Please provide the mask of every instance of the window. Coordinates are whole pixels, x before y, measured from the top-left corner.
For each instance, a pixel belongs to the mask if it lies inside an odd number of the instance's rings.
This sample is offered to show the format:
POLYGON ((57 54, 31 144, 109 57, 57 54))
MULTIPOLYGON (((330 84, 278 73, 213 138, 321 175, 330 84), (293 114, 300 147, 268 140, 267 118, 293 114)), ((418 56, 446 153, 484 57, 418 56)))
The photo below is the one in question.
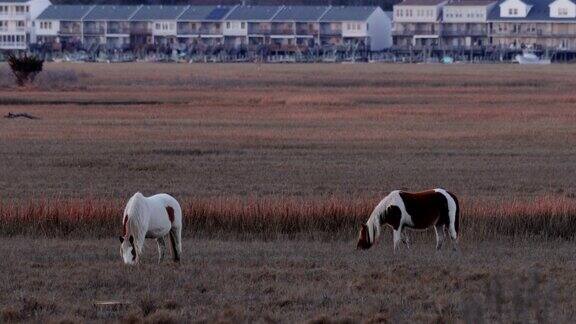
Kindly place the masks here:
POLYGON ((353 29, 351 27, 351 24, 349 23, 347 23, 347 29, 349 30, 353 29))
POLYGON ((356 26, 356 30, 360 30, 361 28, 361 27, 360 23, 357 23, 356 26))
POLYGON ((229 30, 230 26, 230 22, 226 22, 226 28, 228 28, 229 30))
POLYGON ((156 23, 155 25, 155 29, 158 30, 162 29, 161 28, 161 27, 160 23, 156 23))
POLYGON ((25 22, 23 21, 17 21, 17 27, 25 27, 25 22))
POLYGON ((245 29, 245 22, 241 22, 241 29, 245 29))
POLYGON ((558 16, 568 16, 568 8, 564 8, 560 7, 562 8, 558 8, 558 16))

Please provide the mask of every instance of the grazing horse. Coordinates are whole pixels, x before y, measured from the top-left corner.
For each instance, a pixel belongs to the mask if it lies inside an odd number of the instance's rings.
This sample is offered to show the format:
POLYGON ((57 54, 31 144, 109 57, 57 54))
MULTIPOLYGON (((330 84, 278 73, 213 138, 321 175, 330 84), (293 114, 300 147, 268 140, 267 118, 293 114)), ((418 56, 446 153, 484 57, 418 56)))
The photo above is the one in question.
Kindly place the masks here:
POLYGON ((446 226, 453 243, 453 248, 456 249, 459 227, 459 206, 457 198, 451 193, 443 189, 435 189, 426 191, 413 193, 396 190, 387 195, 375 208, 367 222, 361 226, 357 249, 368 249, 376 242, 381 232, 381 226, 388 223, 393 229, 394 252, 397 250, 398 244, 401 240, 409 247, 409 241, 404 229, 406 228, 423 230, 434 226, 436 234, 436 246, 438 250, 442 247, 446 226))
POLYGON ((139 191, 131 197, 126 206, 123 216, 123 234, 120 238, 121 245, 120 250, 124 263, 132 265, 137 264, 143 251, 144 243, 144 238, 152 238, 156 239, 158 245, 159 259, 159 263, 163 260, 166 253, 166 245, 165 236, 169 234, 172 251, 172 255, 175 262, 180 262, 181 250, 182 214, 180 204, 171 196, 167 194, 159 194, 149 197, 145 197, 139 191))

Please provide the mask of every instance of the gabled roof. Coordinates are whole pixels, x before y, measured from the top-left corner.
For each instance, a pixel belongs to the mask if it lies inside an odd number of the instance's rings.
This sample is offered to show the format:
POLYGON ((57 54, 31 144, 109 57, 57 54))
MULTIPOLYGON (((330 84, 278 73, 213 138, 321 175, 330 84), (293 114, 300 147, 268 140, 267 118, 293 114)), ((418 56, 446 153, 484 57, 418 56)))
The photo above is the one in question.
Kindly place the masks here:
POLYGON ((234 8, 231 12, 226 18, 226 20, 271 20, 278 13, 282 6, 258 5, 260 6, 238 6, 234 8))
POLYGON ((500 5, 507 0, 503 0, 498 3, 490 12, 488 16, 488 21, 560 21, 575 22, 576 18, 558 18, 550 17, 550 10, 549 5, 555 0, 522 0, 520 1, 531 7, 526 17, 500 17, 500 5))
POLYGON ((164 20, 174 20, 181 16, 184 12, 190 6, 174 5, 147 5, 142 7, 129 19, 132 21, 164 20))
POLYGON ((363 21, 367 20, 374 11, 379 8, 375 6, 334 6, 329 9, 322 17, 320 21, 326 22, 335 21, 363 21))
POLYGON ((405 0, 400 3, 396 5, 398 5, 420 6, 434 6, 438 5, 447 1, 448 0, 405 0))
POLYGON ((495 3, 499 0, 451 0, 444 6, 487 6, 495 3))
POLYGON ((45 9, 36 19, 43 20, 80 20, 88 13, 92 10, 93 6, 81 5, 51 5, 45 9))
POLYGON ((216 21, 223 20, 233 7, 229 6, 191 6, 177 19, 180 21, 216 21))
POLYGON ((128 20, 139 8, 139 6, 131 5, 97 5, 85 16, 83 20, 87 21, 106 20, 128 20))
POLYGON ((317 21, 331 8, 328 6, 284 6, 273 19, 275 21, 317 21))

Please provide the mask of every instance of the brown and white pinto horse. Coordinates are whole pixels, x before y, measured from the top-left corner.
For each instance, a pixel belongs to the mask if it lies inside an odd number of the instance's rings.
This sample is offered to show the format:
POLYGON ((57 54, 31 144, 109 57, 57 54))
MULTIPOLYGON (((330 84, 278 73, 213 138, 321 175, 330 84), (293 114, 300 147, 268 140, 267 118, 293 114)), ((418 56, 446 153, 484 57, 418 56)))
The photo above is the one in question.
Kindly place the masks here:
POLYGON ((169 236, 174 261, 179 263, 182 250, 181 238, 182 224, 182 212, 179 203, 171 196, 167 194, 159 194, 149 197, 144 197, 141 193, 137 192, 129 200, 123 214, 123 236, 119 237, 121 245, 120 252, 124 263, 132 265, 138 263, 143 251, 145 238, 155 238, 158 244, 159 262, 163 260, 167 250, 165 237, 169 236))
POLYGON ((401 240, 409 247, 409 241, 404 229, 406 228, 423 230, 433 226, 436 232, 437 246, 438 251, 442 246, 444 239, 444 231, 446 227, 452 240, 454 249, 456 249, 459 227, 459 206, 457 198, 451 193, 443 189, 435 189, 426 191, 413 193, 396 190, 392 192, 377 205, 367 222, 361 226, 359 238, 357 245, 357 249, 368 249, 374 244, 380 235, 381 226, 388 223, 393 229, 394 252, 401 240))

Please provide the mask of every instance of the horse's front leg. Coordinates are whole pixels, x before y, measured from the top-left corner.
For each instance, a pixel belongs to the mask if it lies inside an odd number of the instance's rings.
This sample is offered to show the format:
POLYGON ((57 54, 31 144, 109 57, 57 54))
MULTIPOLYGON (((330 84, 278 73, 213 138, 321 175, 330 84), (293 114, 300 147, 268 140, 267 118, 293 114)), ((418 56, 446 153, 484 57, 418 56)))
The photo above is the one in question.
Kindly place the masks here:
POLYGON ((393 244, 394 252, 395 254, 398 248, 398 245, 402 238, 402 229, 400 226, 399 228, 393 231, 393 244))
POLYGON ((164 237, 160 237, 156 239, 158 246, 158 255, 159 253, 158 263, 160 263, 163 261, 166 254, 167 247, 166 246, 166 242, 164 237))

